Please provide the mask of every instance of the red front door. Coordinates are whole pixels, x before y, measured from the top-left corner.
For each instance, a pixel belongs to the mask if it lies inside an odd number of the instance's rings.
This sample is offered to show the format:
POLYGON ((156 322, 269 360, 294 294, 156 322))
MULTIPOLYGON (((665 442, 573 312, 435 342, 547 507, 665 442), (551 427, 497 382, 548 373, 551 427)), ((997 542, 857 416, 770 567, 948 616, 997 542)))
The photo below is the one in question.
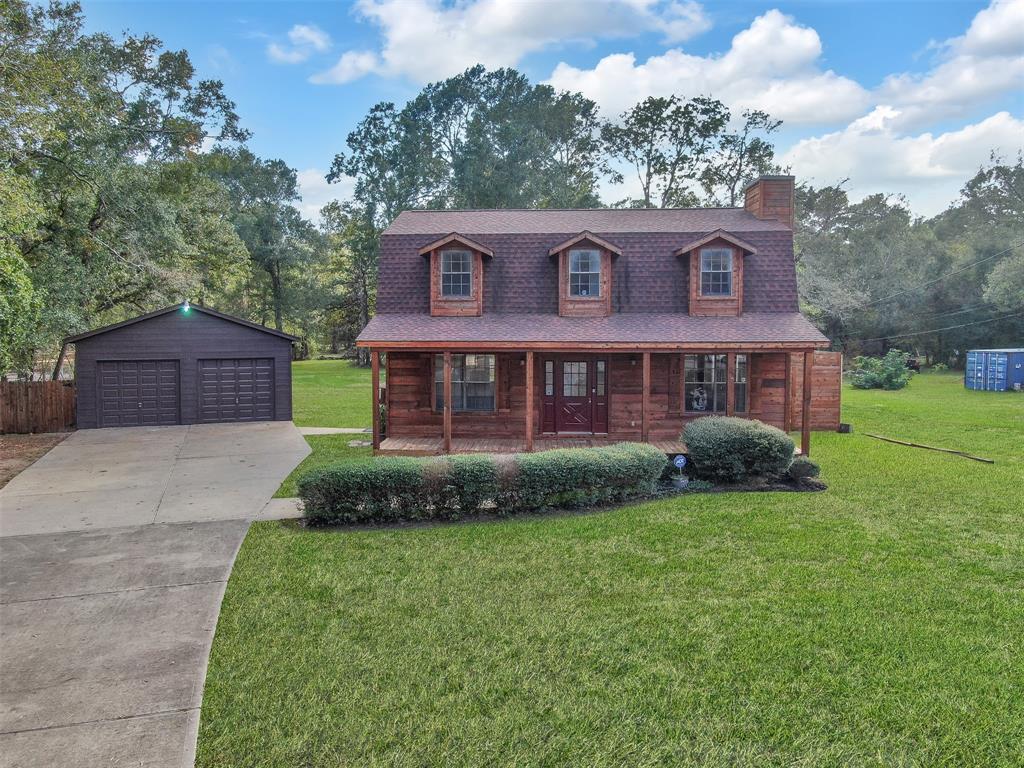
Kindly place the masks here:
POLYGON ((543 417, 543 428, 545 432, 572 433, 602 433, 608 431, 608 406, 607 361, 586 355, 552 358, 544 361, 543 417))

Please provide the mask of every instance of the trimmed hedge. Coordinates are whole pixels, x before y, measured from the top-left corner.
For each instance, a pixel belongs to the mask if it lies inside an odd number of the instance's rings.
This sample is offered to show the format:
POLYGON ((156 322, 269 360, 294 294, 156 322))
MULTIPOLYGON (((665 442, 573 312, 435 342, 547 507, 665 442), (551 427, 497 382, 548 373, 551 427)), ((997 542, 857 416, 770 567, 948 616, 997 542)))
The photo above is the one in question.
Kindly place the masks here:
POLYGON ((807 478, 817 478, 820 474, 820 468, 818 464, 806 456, 796 456, 787 471, 788 476, 797 480, 807 478))
POLYGON ((493 502, 495 514, 513 514, 555 508, 577 508, 653 495, 667 459, 664 453, 650 445, 624 443, 602 448, 564 449, 502 457, 487 455, 463 455, 439 458, 383 458, 364 464, 343 464, 312 471, 299 478, 298 487, 308 521, 319 524, 357 523, 451 519, 478 515, 484 502, 493 502))
POLYGON ((682 434, 695 474, 706 479, 723 482, 740 482, 752 477, 777 478, 786 472, 793 460, 795 447, 791 438, 783 431, 759 421, 733 417, 712 416, 699 418, 686 425, 682 434))

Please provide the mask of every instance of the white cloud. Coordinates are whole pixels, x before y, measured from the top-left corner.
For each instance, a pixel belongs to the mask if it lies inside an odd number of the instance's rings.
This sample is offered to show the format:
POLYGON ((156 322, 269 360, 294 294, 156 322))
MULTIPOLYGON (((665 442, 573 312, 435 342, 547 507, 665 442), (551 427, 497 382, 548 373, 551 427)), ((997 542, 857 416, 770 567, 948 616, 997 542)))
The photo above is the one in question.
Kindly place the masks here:
POLYGON ((439 0, 358 0, 357 13, 380 29, 382 37, 380 51, 347 51, 333 68, 310 79, 318 83, 344 83, 370 73, 388 76, 405 76, 422 83, 451 76, 479 63, 491 68, 516 65, 528 54, 567 43, 593 43, 596 39, 621 38, 652 31, 660 34, 666 43, 676 43, 708 30, 711 25, 700 4, 691 0, 564 0, 557 2, 506 2, 502 0, 470 0, 448 6, 439 0))
POLYGON ((638 64, 633 53, 615 54, 604 57, 591 69, 579 69, 563 62, 556 67, 549 82, 560 90, 578 90, 598 102, 606 113, 618 114, 647 96, 677 94, 686 96, 713 95, 735 109, 762 109, 789 123, 833 123, 853 119, 869 106, 869 93, 856 82, 818 66, 823 46, 817 32, 777 10, 771 10, 755 19, 750 26, 735 36, 728 51, 721 55, 695 56, 675 47, 638 64))
POLYGON ((329 35, 315 25, 295 24, 287 34, 290 45, 286 45, 276 42, 270 42, 267 47, 268 58, 278 63, 293 64, 305 61, 315 52, 322 52, 330 49, 331 41, 329 35))
POLYGON ((354 180, 345 176, 336 183, 329 184, 326 180, 326 172, 317 168, 310 168, 298 172, 297 177, 301 200, 297 206, 305 217, 315 222, 319 221, 320 210, 328 203, 334 200, 344 201, 350 198, 354 191, 354 180))
POLYGON ((850 178, 848 189, 854 199, 876 192, 905 193, 915 213, 928 216, 940 212, 953 200, 967 178, 988 162, 991 150, 1009 159, 1024 148, 1024 122, 1003 111, 979 122, 939 134, 925 132, 915 135, 901 135, 898 129, 900 113, 892 107, 878 107, 874 111, 840 131, 800 141, 783 155, 782 162, 791 166, 800 179, 819 185, 831 184, 845 178, 850 178))
POLYGON ((968 114, 970 110, 1003 94, 1024 90, 1024 0, 995 0, 992 4, 978 13, 963 36, 955 37, 933 46, 939 51, 937 64, 928 72, 921 74, 898 74, 887 77, 876 91, 876 102, 900 108, 900 121, 905 128, 912 128, 939 119, 968 114))

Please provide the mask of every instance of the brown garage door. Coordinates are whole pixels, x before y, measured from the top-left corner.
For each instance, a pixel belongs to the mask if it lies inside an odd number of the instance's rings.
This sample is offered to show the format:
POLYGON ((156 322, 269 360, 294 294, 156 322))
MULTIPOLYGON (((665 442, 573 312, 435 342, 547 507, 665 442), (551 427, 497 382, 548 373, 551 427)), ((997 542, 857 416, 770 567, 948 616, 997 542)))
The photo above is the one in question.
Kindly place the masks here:
POLYGON ((115 360, 98 362, 99 400, 99 427, 176 425, 180 422, 179 397, 179 374, 177 361, 136 361, 115 360))
POLYGON ((199 389, 199 422, 223 422, 272 420, 274 416, 274 360, 267 358, 240 358, 236 359, 211 359, 199 361, 199 389))

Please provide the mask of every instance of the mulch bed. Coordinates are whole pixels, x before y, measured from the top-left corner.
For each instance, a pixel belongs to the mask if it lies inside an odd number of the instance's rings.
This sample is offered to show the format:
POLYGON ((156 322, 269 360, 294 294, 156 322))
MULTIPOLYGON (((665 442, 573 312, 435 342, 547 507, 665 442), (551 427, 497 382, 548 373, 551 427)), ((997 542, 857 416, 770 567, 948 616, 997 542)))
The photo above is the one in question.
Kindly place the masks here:
POLYGON ((50 450, 69 436, 72 432, 61 432, 59 433, 29 434, 20 434, 0 435, 0 489, 4 486, 18 474, 44 455, 50 450))

